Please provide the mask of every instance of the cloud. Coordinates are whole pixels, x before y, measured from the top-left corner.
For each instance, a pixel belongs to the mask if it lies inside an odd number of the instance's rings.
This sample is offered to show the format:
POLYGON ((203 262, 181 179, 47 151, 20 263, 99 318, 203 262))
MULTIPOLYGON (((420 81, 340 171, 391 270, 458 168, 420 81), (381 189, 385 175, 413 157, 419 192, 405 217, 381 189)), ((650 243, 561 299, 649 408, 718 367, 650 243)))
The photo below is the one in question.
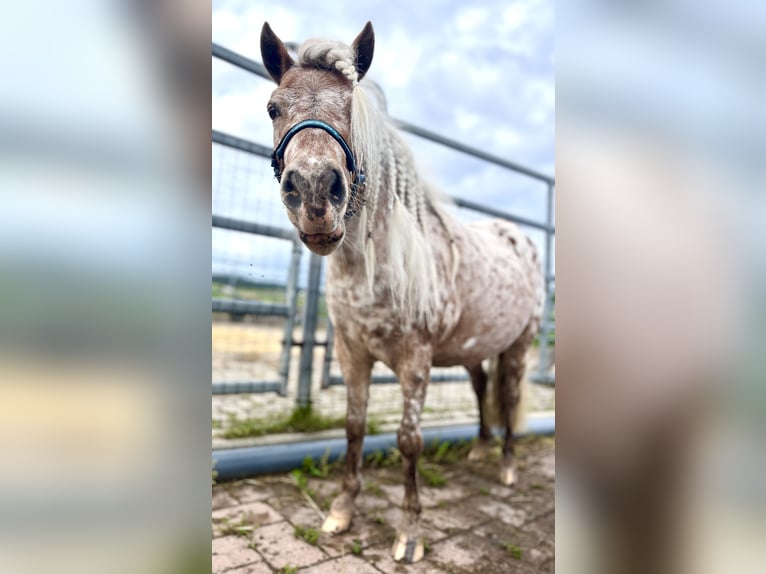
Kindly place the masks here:
MULTIPOLYGON (((260 62, 259 31, 266 20, 283 40, 304 40, 311 37, 328 37, 350 43, 368 19, 372 21, 376 32, 376 50, 369 76, 384 88, 390 115, 545 173, 554 173, 554 12, 552 0, 461 2, 457 0, 412 3, 408 0, 391 0, 372 10, 369 4, 345 0, 317 5, 314 1, 297 0, 288 4, 279 3, 224 0, 213 3, 213 41, 260 62)), ((409 136, 418 163, 440 191, 454 196, 469 193, 476 202, 492 202, 496 208, 543 215, 546 188, 540 183, 409 136)), ((213 62, 213 127, 269 146, 272 142, 271 126, 264 109, 273 84, 220 62, 213 62)))

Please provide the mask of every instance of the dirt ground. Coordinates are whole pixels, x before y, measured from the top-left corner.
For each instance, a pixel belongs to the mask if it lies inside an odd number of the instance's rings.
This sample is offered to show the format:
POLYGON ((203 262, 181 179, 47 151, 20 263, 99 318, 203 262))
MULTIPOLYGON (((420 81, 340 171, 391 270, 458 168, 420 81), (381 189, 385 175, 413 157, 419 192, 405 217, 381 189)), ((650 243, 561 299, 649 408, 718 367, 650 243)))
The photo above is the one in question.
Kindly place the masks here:
POLYGON ((333 537, 319 532, 323 515, 339 488, 342 468, 333 466, 324 478, 311 477, 302 489, 291 474, 264 476, 216 485, 213 489, 213 572, 232 574, 342 574, 409 573, 498 574, 554 572, 554 509, 555 439, 548 437, 531 437, 520 440, 517 447, 519 481, 512 489, 501 486, 497 480, 499 465, 499 447, 483 462, 468 462, 463 455, 456 462, 436 464, 435 468, 445 480, 442 486, 420 486, 426 551, 424 559, 415 565, 393 563, 390 553, 403 492, 400 464, 371 466, 368 462, 364 470, 364 488, 358 499, 359 509, 348 533, 333 537))

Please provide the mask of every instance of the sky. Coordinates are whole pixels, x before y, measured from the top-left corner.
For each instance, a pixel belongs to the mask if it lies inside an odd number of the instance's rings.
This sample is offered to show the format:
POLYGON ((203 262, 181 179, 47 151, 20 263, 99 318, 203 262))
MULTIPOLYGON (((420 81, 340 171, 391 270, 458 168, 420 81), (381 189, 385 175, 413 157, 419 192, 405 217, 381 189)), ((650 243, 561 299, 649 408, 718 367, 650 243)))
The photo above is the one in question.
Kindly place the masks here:
MULTIPOLYGON (((375 54, 368 76, 383 87, 391 116, 553 176, 555 154, 554 143, 555 108, 554 89, 554 7, 552 0, 496 1, 465 2, 392 0, 384 3, 340 0, 320 5, 313 1, 272 2, 224 0, 212 2, 212 41, 260 62, 259 33, 265 20, 282 40, 299 42, 315 36, 351 42, 369 19, 375 28, 375 54)), ((418 165, 426 177, 441 193, 466 198, 537 220, 544 219, 546 187, 541 183, 408 135, 418 165)), ((213 99, 212 128, 271 146, 272 129, 265 107, 274 84, 213 58, 212 69, 213 99)), ((232 168, 244 171, 244 161, 228 153, 214 153, 214 212, 287 223, 278 201, 277 184, 248 163, 249 174, 236 178, 229 172, 232 168)), ((222 232, 214 233, 214 261, 248 251, 250 240, 222 232)), ((542 235, 532 237, 542 248, 542 235)))

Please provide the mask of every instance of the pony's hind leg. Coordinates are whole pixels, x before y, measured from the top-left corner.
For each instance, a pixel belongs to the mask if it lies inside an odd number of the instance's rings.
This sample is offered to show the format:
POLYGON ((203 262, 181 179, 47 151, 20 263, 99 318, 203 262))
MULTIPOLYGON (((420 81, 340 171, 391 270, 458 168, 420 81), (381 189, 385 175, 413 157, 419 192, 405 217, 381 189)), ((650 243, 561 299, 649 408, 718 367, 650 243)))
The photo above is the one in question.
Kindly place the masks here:
POLYGON ((526 365, 525 360, 527 351, 534 337, 535 328, 530 324, 513 344, 498 356, 497 379, 499 386, 499 397, 501 420, 505 428, 505 437, 502 452, 502 458, 500 476, 501 483, 507 486, 513 485, 516 481, 516 471, 513 433, 517 423, 521 419, 520 406, 523 379, 526 365))
POLYGON ((404 500, 402 506, 402 517, 392 549, 394 560, 412 563, 419 561, 424 555, 424 543, 420 530, 420 517, 422 509, 418 496, 417 483, 418 461, 423 449, 423 441, 420 429, 420 420, 429 379, 431 360, 430 351, 422 346, 401 362, 396 371, 402 387, 404 407, 402 421, 397 434, 397 444, 403 460, 404 472, 404 500))
POLYGON ((487 375, 480 362, 475 365, 465 366, 470 376, 473 388, 477 398, 480 424, 478 437, 469 454, 468 459, 474 461, 479 460, 483 460, 486 456, 489 450, 491 435, 486 409, 485 396, 487 389, 487 375))
POLYGON ((373 359, 365 352, 352 353, 336 331, 336 349, 347 390, 347 407, 346 430, 347 440, 346 473, 343 480, 341 493, 333 500, 330 511, 322 526, 324 532, 339 534, 349 529, 355 508, 355 499, 361 488, 362 447, 366 428, 366 414, 373 359))

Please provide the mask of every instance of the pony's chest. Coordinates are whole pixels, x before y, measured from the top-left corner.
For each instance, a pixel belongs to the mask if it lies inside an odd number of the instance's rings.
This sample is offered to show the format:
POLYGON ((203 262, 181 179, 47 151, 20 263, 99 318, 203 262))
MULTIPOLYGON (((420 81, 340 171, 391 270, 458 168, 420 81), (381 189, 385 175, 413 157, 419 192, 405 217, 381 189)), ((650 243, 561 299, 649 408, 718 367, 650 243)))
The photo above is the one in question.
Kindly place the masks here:
POLYGON ((328 282, 327 289, 327 302, 329 312, 337 333, 341 333, 347 344, 352 347, 359 346, 363 347, 377 359, 392 367, 400 347, 406 343, 407 334, 412 330, 403 318, 399 317, 389 303, 383 290, 379 288, 371 292, 366 282, 342 281, 328 282))
POLYGON ((379 286, 374 288, 372 292, 365 281, 351 278, 328 280, 326 297, 329 311, 333 322, 345 324, 350 323, 357 325, 362 332, 371 332, 380 331, 381 325, 396 323, 397 319, 379 286))

